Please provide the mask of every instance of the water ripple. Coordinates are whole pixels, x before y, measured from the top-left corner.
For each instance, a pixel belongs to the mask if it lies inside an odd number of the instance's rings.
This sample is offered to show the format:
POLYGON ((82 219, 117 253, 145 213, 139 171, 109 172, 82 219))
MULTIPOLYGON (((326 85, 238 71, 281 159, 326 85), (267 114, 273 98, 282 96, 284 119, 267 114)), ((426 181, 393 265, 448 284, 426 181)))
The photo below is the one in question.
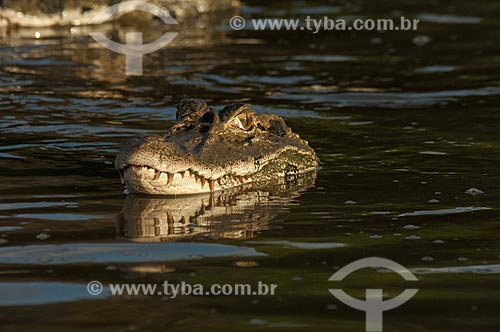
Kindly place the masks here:
POLYGON ((189 260, 207 257, 261 256, 265 255, 252 248, 218 244, 192 243, 149 243, 145 244, 131 243, 83 243, 79 244, 41 245, 19 246, 0 248, 0 264, 44 264, 53 265, 83 263, 107 263, 112 262, 117 263, 167 261, 189 260))

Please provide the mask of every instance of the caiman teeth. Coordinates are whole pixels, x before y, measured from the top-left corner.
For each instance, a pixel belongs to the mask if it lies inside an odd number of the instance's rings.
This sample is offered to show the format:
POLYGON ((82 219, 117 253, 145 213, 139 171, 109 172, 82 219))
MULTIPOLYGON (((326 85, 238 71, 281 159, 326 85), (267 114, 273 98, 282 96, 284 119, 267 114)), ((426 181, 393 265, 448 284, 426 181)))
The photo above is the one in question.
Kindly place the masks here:
POLYGON ((122 186, 123 185, 125 184, 124 171, 123 167, 122 169, 119 170, 119 173, 122 186))
POLYGON ((216 179, 210 179, 198 174, 190 169, 189 169, 175 173, 161 171, 154 168, 148 166, 136 165, 127 165, 119 170, 120 177, 122 184, 125 184, 125 177, 127 170, 138 173, 138 176, 143 177, 149 177, 152 175, 146 175, 153 170, 154 174, 153 177, 153 181, 158 181, 161 177, 162 174, 166 174, 167 178, 167 186, 172 185, 174 178, 174 174, 179 174, 183 179, 187 171, 190 177, 194 176, 195 182, 200 183, 202 190, 207 182, 211 193, 214 192, 215 183, 222 187, 223 184, 238 182, 241 184, 243 184, 248 181, 250 177, 246 175, 229 175, 231 174, 224 175, 216 179))
POLYGON ((167 172, 167 177, 168 177, 167 181, 167 185, 170 185, 173 181, 174 174, 172 173, 167 172))

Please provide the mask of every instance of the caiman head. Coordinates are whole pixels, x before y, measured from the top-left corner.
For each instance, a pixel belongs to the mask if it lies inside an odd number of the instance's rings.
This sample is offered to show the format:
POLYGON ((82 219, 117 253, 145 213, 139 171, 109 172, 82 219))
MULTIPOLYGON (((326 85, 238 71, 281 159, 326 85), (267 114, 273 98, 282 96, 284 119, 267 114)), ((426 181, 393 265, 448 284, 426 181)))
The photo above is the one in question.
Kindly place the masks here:
POLYGON ((144 135, 131 139, 124 144, 115 161, 115 165, 128 192, 167 195, 192 194, 215 191, 244 185, 255 186, 263 182, 279 183, 298 174, 316 170, 319 161, 313 149, 287 126, 283 119, 277 115, 256 113, 249 104, 231 104, 218 111, 212 109, 201 99, 184 99, 177 106, 177 123, 163 136, 155 134, 144 135))

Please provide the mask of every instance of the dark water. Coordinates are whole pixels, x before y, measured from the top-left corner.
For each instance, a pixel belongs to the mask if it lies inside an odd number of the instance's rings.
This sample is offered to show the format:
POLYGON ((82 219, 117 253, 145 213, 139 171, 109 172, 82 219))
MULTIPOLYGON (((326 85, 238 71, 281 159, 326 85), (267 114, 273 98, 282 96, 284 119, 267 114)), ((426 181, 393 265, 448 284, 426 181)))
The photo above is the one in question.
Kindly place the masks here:
MULTIPOLYGON (((408 304, 384 314, 384 331, 498 331, 500 298, 499 177, 500 32, 499 5, 496 1, 399 1, 392 4, 375 1, 285 2, 252 2, 241 9, 243 17, 355 16, 360 17, 421 17, 419 31, 378 32, 230 31, 226 25, 233 12, 179 23, 179 35, 171 45, 144 58, 144 77, 124 76, 124 57, 99 47, 88 35, 89 31, 106 31, 117 39, 138 28, 127 24, 38 30, 22 29, 3 32, 0 41, 0 305, 1 331, 137 331, 256 330, 303 331, 364 331, 364 313, 344 305, 327 292, 329 288, 340 287, 362 299, 366 288, 383 288, 391 298, 407 287, 421 290, 408 304), (216 107, 231 102, 251 102, 257 111, 277 113, 315 148, 323 163, 314 184, 280 190, 230 194, 224 196, 166 200, 124 196, 113 161, 122 142, 135 134, 163 131, 174 123, 174 103, 185 97, 204 98, 216 107), (91 279, 107 283, 160 283, 164 281, 202 283, 277 283, 276 296, 182 296, 171 300, 161 296, 91 296, 84 290, 91 279), (391 259, 416 272, 419 282, 405 282, 394 274, 364 269, 339 284, 327 280, 339 267, 370 255, 391 259)), ((158 21, 140 27, 152 41, 166 30, 158 21)))

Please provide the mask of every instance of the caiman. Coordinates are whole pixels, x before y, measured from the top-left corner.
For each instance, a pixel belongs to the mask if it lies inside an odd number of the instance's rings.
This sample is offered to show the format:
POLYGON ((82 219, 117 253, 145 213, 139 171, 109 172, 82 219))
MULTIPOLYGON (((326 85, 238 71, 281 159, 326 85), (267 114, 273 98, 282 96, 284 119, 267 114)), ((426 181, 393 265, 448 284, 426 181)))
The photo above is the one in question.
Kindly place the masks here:
POLYGON ((129 140, 124 144, 115 160, 115 166, 119 171, 122 182, 126 187, 127 192, 166 195, 194 194, 217 191, 240 186, 249 186, 256 188, 263 183, 281 183, 302 173, 315 171, 320 163, 314 151, 308 144, 289 128, 281 117, 271 114, 260 114, 253 110, 251 105, 241 103, 228 105, 218 111, 208 106, 205 101, 198 99, 184 99, 177 106, 176 118, 179 122, 169 129, 165 135, 149 134, 136 137, 129 140))

